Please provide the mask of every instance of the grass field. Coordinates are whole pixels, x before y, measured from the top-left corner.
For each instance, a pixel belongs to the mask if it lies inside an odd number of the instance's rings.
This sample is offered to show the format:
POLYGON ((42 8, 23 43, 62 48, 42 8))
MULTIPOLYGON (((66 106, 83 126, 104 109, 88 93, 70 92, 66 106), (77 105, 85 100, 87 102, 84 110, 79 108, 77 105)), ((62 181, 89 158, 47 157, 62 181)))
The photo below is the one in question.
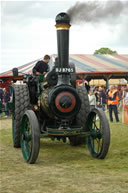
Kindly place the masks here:
POLYGON ((22 156, 21 149, 16 149, 12 147, 11 124, 11 119, 1 119, 0 140, 0 166, 1 176, 0 192, 3 193, 70 193, 128 193, 128 126, 124 124, 120 123, 114 123, 110 124, 111 132, 111 143, 109 151, 107 157, 103 160, 98 160, 91 157, 89 153, 86 144, 78 147, 71 147, 68 142, 65 144, 61 142, 48 140, 49 139, 41 139, 41 144, 40 153, 36 164, 32 165, 25 163, 22 156))

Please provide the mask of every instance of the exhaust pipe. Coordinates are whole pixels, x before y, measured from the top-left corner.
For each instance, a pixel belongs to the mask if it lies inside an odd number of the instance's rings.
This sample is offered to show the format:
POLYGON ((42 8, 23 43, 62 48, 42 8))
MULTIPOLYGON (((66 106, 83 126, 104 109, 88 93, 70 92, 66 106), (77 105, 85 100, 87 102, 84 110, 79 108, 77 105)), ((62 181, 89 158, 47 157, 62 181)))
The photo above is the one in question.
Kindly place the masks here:
POLYGON ((58 56, 58 60, 59 66, 57 67, 64 68, 68 68, 69 66, 69 29, 71 25, 70 24, 70 20, 69 16, 65 13, 59 13, 56 17, 56 24, 57 36, 57 40, 58 56))
POLYGON ((64 68, 69 68, 69 29, 71 25, 70 24, 70 19, 68 15, 69 14, 63 13, 59 13, 56 17, 56 24, 57 36, 57 40, 58 56, 58 64, 59 66, 57 67, 64 68))
POLYGON ((67 84, 70 85, 70 78, 69 78, 71 71, 69 64, 69 29, 71 25, 70 24, 70 19, 67 13, 62 12, 57 15, 55 21, 56 21, 57 39, 58 58, 58 68, 56 68, 56 72, 58 73, 58 81, 57 85, 63 84, 67 84))

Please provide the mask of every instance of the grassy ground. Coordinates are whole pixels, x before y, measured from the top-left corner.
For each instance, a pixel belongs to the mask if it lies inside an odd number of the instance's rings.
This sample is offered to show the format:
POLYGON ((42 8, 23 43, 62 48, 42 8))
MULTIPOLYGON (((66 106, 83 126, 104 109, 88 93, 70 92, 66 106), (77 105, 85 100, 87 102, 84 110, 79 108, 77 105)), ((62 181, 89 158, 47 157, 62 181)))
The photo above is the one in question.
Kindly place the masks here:
POLYGON ((40 153, 37 161, 35 165, 30 165, 24 162, 21 152, 21 149, 15 149, 12 147, 11 126, 11 119, 0 119, 1 124, 0 135, 0 165, 1 176, 0 192, 3 193, 70 193, 128 193, 128 128, 125 124, 119 123, 115 123, 110 124, 111 130, 111 143, 108 155, 105 160, 98 160, 91 157, 86 146, 75 147, 71 147, 68 142, 65 144, 61 142, 55 141, 54 142, 47 139, 41 139, 41 144, 40 153))

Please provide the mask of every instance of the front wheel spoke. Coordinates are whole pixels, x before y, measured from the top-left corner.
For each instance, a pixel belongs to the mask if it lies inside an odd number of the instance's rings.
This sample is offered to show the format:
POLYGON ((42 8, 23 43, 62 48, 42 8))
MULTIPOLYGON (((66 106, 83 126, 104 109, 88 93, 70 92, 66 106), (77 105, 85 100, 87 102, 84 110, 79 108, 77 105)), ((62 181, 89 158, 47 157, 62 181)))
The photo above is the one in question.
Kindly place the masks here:
POLYGON ((29 142, 28 145, 29 152, 31 152, 31 142, 29 142))
POLYGON ((93 121, 94 128, 98 130, 98 128, 96 122, 97 121, 93 121))
POLYGON ((25 151, 28 158, 29 158, 30 154, 31 148, 29 144, 29 142, 28 144, 25 140, 25 151))
POLYGON ((93 150, 94 150, 94 139, 92 137, 91 141, 93 150))
POLYGON ((96 124, 96 120, 93 120, 93 123, 92 128, 94 125, 94 128, 97 128, 96 124))
POLYGON ((100 139, 97 138, 96 140, 97 144, 97 148, 98 146, 97 151, 99 154, 100 146, 100 139))
POLYGON ((94 143, 93 149, 96 154, 97 152, 97 142, 95 138, 94 143))
POLYGON ((102 129, 98 129, 97 132, 97 136, 99 140, 100 138, 101 140, 103 133, 102 129))

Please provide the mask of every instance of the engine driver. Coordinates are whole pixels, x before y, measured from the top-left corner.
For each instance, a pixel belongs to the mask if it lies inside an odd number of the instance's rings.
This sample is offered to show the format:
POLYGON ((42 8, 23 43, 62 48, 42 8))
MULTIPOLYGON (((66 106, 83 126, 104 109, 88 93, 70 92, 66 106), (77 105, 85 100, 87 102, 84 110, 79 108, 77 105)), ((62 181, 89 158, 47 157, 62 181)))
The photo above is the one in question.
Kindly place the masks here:
POLYGON ((43 60, 37 62, 32 71, 34 75, 36 75, 47 74, 45 73, 49 71, 49 65, 48 64, 50 60, 50 56, 49 55, 45 55, 43 59, 43 60))

